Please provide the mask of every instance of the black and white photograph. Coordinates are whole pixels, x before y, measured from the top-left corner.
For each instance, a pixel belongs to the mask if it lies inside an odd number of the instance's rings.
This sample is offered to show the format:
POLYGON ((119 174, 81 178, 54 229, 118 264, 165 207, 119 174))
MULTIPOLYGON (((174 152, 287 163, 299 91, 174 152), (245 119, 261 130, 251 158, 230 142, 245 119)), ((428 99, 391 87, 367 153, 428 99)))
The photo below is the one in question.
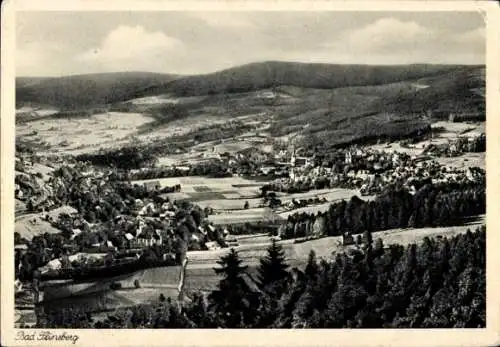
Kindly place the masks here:
POLYGON ((12 244, 2 243, 2 257, 12 257, 13 271, 1 280, 12 286, 14 326, 17 340, 63 340, 72 345, 71 329, 391 329, 486 329, 486 141, 487 19, 482 11, 435 11, 363 10, 350 11, 276 10, 170 10, 130 11, 125 8, 110 11, 26 10, 15 12, 15 114, 9 115, 16 129, 12 136, 12 191, 1 193, 13 201, 11 230, 12 244))

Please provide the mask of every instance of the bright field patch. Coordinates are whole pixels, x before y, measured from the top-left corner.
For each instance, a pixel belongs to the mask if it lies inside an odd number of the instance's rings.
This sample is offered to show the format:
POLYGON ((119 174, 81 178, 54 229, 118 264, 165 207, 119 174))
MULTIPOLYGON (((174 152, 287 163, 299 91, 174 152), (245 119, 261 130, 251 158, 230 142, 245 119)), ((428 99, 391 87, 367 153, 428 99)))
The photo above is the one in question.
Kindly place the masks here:
POLYGON ((344 199, 349 199, 353 196, 358 194, 356 190, 347 189, 339 188, 334 188, 332 189, 326 189, 314 190, 302 193, 287 194, 283 193, 279 194, 281 200, 285 202, 291 201, 293 199, 299 200, 304 199, 313 199, 317 197, 320 198, 326 198, 329 202, 344 199))
POLYGON ((224 195, 229 193, 233 197, 240 198, 255 197, 258 192, 258 188, 262 186, 262 182, 257 182, 238 177, 215 178, 211 178, 199 176, 191 176, 187 177, 178 177, 143 180, 138 180, 131 183, 141 185, 147 182, 157 181, 163 187, 170 187, 179 184, 181 185, 181 192, 188 194, 198 201, 200 200, 225 199, 224 195), (205 194, 204 198, 199 194, 205 194), (225 194, 220 196, 216 193, 225 194), (215 195, 210 195, 212 193, 215 195))
POLYGON ((217 214, 208 216, 208 220, 216 225, 235 224, 239 224, 261 222, 273 222, 278 221, 283 219, 269 208, 253 208, 255 209, 228 211, 221 214, 217 214))
POLYGON ((125 143, 129 141, 131 135, 135 133, 138 127, 154 120, 153 119, 138 113, 128 113, 110 112, 103 114, 98 114, 87 118, 49 119, 44 119, 24 124, 20 124, 16 126, 16 134, 28 140, 45 142, 54 151, 76 154, 95 151, 101 147, 106 148, 111 148, 121 143, 125 143))
POLYGON ((239 193, 235 192, 230 192, 232 193, 227 193, 221 194, 225 197, 223 198, 230 199, 238 199, 242 196, 239 193))
POLYGON ((212 200, 198 201, 197 204, 202 207, 210 207, 216 210, 239 210, 244 209, 245 202, 248 202, 250 208, 256 208, 262 203, 262 199, 219 199, 217 200, 212 200))
POLYGON ((480 153, 465 153, 458 157, 440 157, 435 159, 439 164, 447 166, 454 167, 460 169, 466 169, 470 167, 478 167, 486 169, 485 163, 485 152, 480 153))

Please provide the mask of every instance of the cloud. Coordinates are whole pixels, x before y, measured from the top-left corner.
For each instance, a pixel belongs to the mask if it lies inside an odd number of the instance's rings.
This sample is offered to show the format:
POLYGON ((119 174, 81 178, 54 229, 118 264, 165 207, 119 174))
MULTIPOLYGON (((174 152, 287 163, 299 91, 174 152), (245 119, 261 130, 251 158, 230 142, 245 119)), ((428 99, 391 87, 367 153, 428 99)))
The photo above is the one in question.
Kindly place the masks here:
POLYGON ((486 36, 486 31, 484 27, 480 27, 475 29, 454 35, 453 39, 458 43, 467 44, 479 44, 483 45, 485 44, 486 36))
POLYGON ((423 44, 436 34, 431 30, 424 27, 413 21, 404 21, 392 18, 382 18, 361 28, 345 32, 340 35, 341 40, 331 43, 327 43, 323 46, 327 47, 342 48, 350 51, 361 52, 380 52, 388 49, 411 45, 423 44))
POLYGON ((236 12, 223 12, 225 11, 217 12, 196 12, 192 13, 192 16, 202 21, 206 24, 212 27, 229 28, 250 28, 254 26, 251 22, 240 13, 236 12))
POLYGON ((335 57, 336 61, 357 63, 376 64, 419 63, 430 63, 434 62, 447 63, 478 63, 484 59, 484 53, 485 31, 483 27, 464 32, 458 32, 450 30, 426 27, 414 21, 406 21, 393 18, 381 18, 361 28, 342 32, 334 39, 321 44, 319 55, 335 57))
POLYGON ((38 75, 41 66, 44 66, 45 68, 52 69, 58 66, 57 58, 62 50, 60 46, 51 42, 43 42, 39 41, 37 42, 31 42, 19 43, 16 48, 16 69, 18 73, 25 76, 32 75, 38 75))
POLYGON ((81 73, 123 71, 128 70, 191 74, 209 72, 254 61, 271 60, 283 60, 355 64, 458 63, 484 64, 485 50, 485 30, 482 18, 473 19, 460 13, 406 13, 402 15, 395 12, 379 13, 364 13, 274 12, 212 11, 198 12, 199 11, 130 14, 126 12, 90 14, 50 14, 37 13, 17 22, 16 40, 18 53, 16 58, 17 74, 22 75, 55 76, 81 73))
POLYGON ((145 60, 163 58, 170 53, 182 49, 183 45, 178 39, 171 37, 160 31, 154 32, 150 32, 141 26, 121 26, 111 31, 102 41, 99 47, 95 47, 88 50, 78 56, 77 60, 86 63, 97 63, 118 68, 127 68, 131 66, 144 66, 145 60))

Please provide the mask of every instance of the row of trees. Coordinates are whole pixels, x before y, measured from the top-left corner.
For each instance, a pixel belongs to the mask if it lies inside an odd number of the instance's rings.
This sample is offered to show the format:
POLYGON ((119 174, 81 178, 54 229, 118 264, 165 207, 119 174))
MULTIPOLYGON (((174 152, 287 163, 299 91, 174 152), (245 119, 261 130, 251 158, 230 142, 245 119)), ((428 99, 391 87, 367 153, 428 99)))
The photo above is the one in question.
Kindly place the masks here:
POLYGON ((280 237, 285 238, 293 238, 311 235, 321 236, 325 235, 332 236, 341 235, 347 233, 359 234, 366 230, 373 231, 411 227, 415 228, 458 225, 463 223, 464 217, 475 216, 485 213, 486 205, 486 191, 484 185, 471 185, 467 187, 460 188, 432 185, 424 185, 414 196, 404 189, 387 191, 372 201, 364 201, 355 196, 348 202, 344 200, 334 204, 324 213, 313 214, 297 213, 289 216, 287 223, 280 227, 280 237))
POLYGON ((381 239, 367 244, 365 248, 345 253, 339 253, 331 260, 318 260, 312 250, 303 271, 296 268, 290 270, 285 258, 285 253, 279 244, 273 243, 258 267, 255 278, 234 249, 219 261, 215 273, 222 277, 217 288, 207 295, 194 292, 189 303, 181 302, 176 305, 162 295, 157 303, 149 305, 141 305, 118 311, 103 321, 93 322, 90 314, 80 311, 52 312, 39 322, 41 327, 60 328, 293 328, 474 328, 485 327, 486 295, 485 257, 486 229, 482 227, 474 232, 468 231, 452 238, 434 239, 425 238, 421 244, 385 246, 381 239))
POLYGON ((97 153, 88 153, 80 154, 75 158, 79 161, 89 162, 94 165, 101 166, 114 167, 122 169, 139 169, 145 167, 153 166, 157 159, 154 152, 140 148, 136 146, 131 146, 104 151, 100 151, 97 153))
POLYGON ((144 168, 139 171, 133 171, 125 170, 113 172, 110 178, 114 180, 119 180, 123 181, 128 180, 140 180, 175 177, 198 176, 223 177, 233 176, 228 171, 228 163, 221 160, 209 160, 211 161, 202 162, 189 166, 189 169, 181 169, 174 166, 172 167, 162 167, 144 168))

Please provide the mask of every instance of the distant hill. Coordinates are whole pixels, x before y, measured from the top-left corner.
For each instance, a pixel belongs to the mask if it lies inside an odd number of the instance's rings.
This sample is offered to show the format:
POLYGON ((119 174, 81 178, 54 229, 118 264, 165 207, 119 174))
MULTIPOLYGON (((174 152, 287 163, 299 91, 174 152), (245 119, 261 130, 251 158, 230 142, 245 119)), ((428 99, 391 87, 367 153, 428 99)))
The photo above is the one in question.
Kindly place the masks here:
POLYGON ((16 88, 21 88, 25 87, 34 86, 42 82, 43 81, 51 79, 51 77, 17 77, 16 80, 16 88))
POLYGON ((385 66, 316 64, 280 62, 264 62, 244 65, 209 74, 190 76, 181 76, 135 72, 85 75, 56 78, 18 78, 16 90, 18 105, 25 103, 36 103, 76 112, 63 112, 52 117, 65 117, 86 116, 104 104, 111 104, 114 111, 147 113, 157 120, 141 131, 146 131, 200 115, 230 119, 240 116, 261 114, 270 115, 269 133, 275 137, 297 132, 301 134, 306 145, 342 145, 386 139, 393 140, 412 136, 428 129, 431 122, 446 117, 451 113, 461 114, 473 120, 485 120, 485 66, 449 65, 409 65, 385 66), (136 103, 129 100, 153 95, 157 103, 136 103), (429 110, 433 117, 423 117, 429 110))
POLYGON ((331 89, 347 87, 384 85, 403 81, 438 80, 444 75, 477 70, 477 66, 437 65, 420 64, 387 66, 304 63, 270 61, 244 65, 208 74, 188 76, 139 72, 112 73, 79 75, 55 78, 38 78, 24 77, 16 79, 16 96, 18 105, 25 103, 36 103, 64 109, 76 109, 118 102, 140 97, 164 94, 176 96, 199 96, 238 93, 254 91, 281 86, 321 89, 331 89))
MULTIPOLYGON (((447 119, 452 112, 457 120, 483 121, 485 117, 485 67, 461 65, 409 65, 387 66, 313 64, 281 62, 265 62, 250 64, 204 75, 186 76, 136 72, 83 75, 57 78, 17 78, 17 104, 36 107, 42 105, 61 110, 58 114, 45 116, 52 118, 66 118, 87 117, 95 113, 110 111, 144 113, 156 120, 136 130, 138 134, 154 132, 175 122, 175 127, 188 129, 200 120, 207 123, 205 130, 199 129, 175 137, 175 141, 185 143, 194 139, 201 141, 235 137, 249 130, 252 122, 265 123, 265 133, 275 138, 293 134, 298 146, 315 151, 347 145, 420 137, 430 130, 430 124, 441 119, 447 119), (243 115, 245 120, 232 121, 243 115), (150 97, 140 100, 131 99, 150 97)), ((40 115, 16 115, 16 123, 39 120, 40 115)), ((162 141, 169 143, 173 138, 166 136, 162 141)), ((157 148, 164 145, 160 141, 157 148)))
POLYGON ((48 105, 61 109, 79 109, 83 107, 98 106, 108 103, 112 100, 119 99, 137 90, 143 89, 149 86, 164 83, 179 77, 175 75, 141 72, 121 72, 119 73, 109 73, 91 74, 49 78, 25 77, 16 78, 16 104, 21 105, 28 103, 48 105))
POLYGON ((130 98, 170 93, 177 96, 190 96, 253 91, 283 85, 310 88, 329 89, 352 86, 377 85, 434 76, 462 69, 475 68, 466 66, 436 65, 417 64, 413 65, 378 66, 368 65, 347 65, 308 63, 282 62, 270 61, 244 65, 208 74, 182 77, 164 83, 139 90, 126 97, 130 98))
POLYGON ((485 113, 485 101, 484 94, 485 84, 484 75, 485 73, 484 68, 463 68, 456 71, 445 73, 433 78, 425 78, 418 81, 424 88, 387 97, 383 97, 380 102, 378 108, 386 112, 415 113, 430 110, 447 113, 453 112, 458 113, 485 113))

